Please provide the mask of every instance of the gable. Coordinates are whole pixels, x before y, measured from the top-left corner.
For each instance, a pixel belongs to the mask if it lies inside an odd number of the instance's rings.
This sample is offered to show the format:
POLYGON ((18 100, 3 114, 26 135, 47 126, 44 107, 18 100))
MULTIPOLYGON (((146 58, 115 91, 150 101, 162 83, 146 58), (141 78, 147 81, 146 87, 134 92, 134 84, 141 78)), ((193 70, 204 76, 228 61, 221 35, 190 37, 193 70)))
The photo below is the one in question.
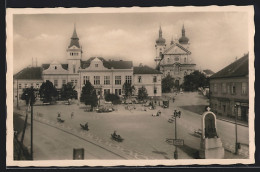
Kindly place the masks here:
POLYGON ((189 55, 191 54, 191 52, 182 46, 176 43, 174 44, 172 44, 168 49, 167 48, 163 54, 166 55, 182 54, 189 55))

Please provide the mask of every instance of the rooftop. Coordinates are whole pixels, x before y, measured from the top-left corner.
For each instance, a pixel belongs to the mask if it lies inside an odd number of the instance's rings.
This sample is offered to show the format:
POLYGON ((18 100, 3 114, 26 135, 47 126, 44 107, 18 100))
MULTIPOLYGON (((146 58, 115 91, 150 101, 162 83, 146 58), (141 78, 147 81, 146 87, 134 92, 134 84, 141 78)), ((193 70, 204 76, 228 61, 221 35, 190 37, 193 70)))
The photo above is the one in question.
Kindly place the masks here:
POLYGON ((42 80, 42 68, 40 67, 29 67, 22 69, 22 70, 14 75, 14 79, 21 79, 36 80, 42 80))
MULTIPOLYGON (((105 67, 109 69, 113 69, 111 68, 118 69, 131 69, 133 66, 133 62, 131 61, 125 61, 121 60, 117 61, 113 60, 106 60, 102 57, 98 57, 98 59, 102 61, 104 66, 105 67)), ((86 61, 81 61, 81 68, 85 69, 86 68, 90 66, 91 61, 95 59, 97 57, 92 57, 86 61)))
POLYGON ((134 72, 132 73, 137 74, 163 74, 161 72, 148 66, 137 66, 139 67, 134 67, 134 72))
POLYGON ((248 74, 248 58, 249 58, 248 54, 247 54, 242 57, 229 65, 224 68, 211 76, 210 79, 219 78, 225 78, 236 77, 247 76, 248 74))

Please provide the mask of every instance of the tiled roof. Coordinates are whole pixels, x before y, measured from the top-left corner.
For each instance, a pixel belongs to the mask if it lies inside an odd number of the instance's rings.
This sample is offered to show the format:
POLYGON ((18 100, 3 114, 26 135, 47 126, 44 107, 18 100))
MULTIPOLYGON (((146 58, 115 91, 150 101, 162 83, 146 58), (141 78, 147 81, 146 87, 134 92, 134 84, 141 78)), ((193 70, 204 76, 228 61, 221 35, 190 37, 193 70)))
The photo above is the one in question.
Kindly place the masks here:
POLYGON ((161 72, 148 66, 137 66, 139 67, 134 67, 134 74, 163 74, 161 72))
MULTIPOLYGON (((43 71, 44 70, 45 70, 49 68, 50 64, 42 64, 43 71)), ((68 64, 61 64, 63 69, 68 70, 68 64)))
POLYGON ((190 55, 192 53, 181 45, 175 42, 175 43, 170 46, 170 47, 165 50, 163 54, 167 54, 170 50, 176 46, 183 50, 184 51, 188 54, 190 55))
POLYGON ((14 79, 21 79, 36 80, 42 80, 42 68, 40 67, 29 67, 22 69, 22 70, 14 75, 14 79))
MULTIPOLYGON (((111 60, 108 61, 101 57, 98 57, 98 59, 102 61, 104 66, 105 67, 109 69, 111 69, 113 67, 115 69, 130 69, 134 66, 133 65, 132 61, 125 61, 121 60, 117 61, 111 60)), ((91 61, 95 59, 95 57, 92 57, 86 61, 81 61, 81 68, 85 69, 86 68, 90 66, 91 61)))
POLYGON ((208 69, 202 71, 206 74, 214 74, 214 72, 212 70, 208 69))
POLYGON ((248 74, 248 53, 241 58, 237 60, 221 70, 210 77, 210 79, 217 78, 223 78, 236 77, 247 76, 248 74))

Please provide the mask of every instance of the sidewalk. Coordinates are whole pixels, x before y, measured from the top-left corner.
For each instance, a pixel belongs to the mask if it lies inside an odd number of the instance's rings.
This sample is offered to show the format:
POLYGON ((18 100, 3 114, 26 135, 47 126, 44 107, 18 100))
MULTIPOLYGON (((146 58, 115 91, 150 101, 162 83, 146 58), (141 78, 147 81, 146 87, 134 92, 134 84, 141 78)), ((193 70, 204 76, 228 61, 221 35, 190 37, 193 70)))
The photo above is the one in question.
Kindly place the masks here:
MULTIPOLYGON (((235 119, 225 116, 222 116, 216 115, 216 118, 219 120, 225 121, 231 123, 235 124, 235 119)), ((248 122, 239 120, 237 120, 237 125, 242 125, 240 126, 248 127, 248 122)))

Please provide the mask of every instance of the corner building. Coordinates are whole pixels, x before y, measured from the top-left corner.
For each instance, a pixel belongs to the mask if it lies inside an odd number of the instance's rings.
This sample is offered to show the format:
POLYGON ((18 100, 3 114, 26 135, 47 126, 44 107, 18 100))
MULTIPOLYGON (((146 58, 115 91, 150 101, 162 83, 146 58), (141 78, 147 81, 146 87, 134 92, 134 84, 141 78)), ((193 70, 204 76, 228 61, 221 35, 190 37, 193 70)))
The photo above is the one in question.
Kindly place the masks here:
POLYGON ((227 116, 233 118, 237 115, 238 119, 245 121, 248 121, 249 105, 249 92, 248 61, 248 53, 242 57, 226 67, 221 70, 210 77, 210 104, 212 111, 218 115, 223 116, 227 116))

